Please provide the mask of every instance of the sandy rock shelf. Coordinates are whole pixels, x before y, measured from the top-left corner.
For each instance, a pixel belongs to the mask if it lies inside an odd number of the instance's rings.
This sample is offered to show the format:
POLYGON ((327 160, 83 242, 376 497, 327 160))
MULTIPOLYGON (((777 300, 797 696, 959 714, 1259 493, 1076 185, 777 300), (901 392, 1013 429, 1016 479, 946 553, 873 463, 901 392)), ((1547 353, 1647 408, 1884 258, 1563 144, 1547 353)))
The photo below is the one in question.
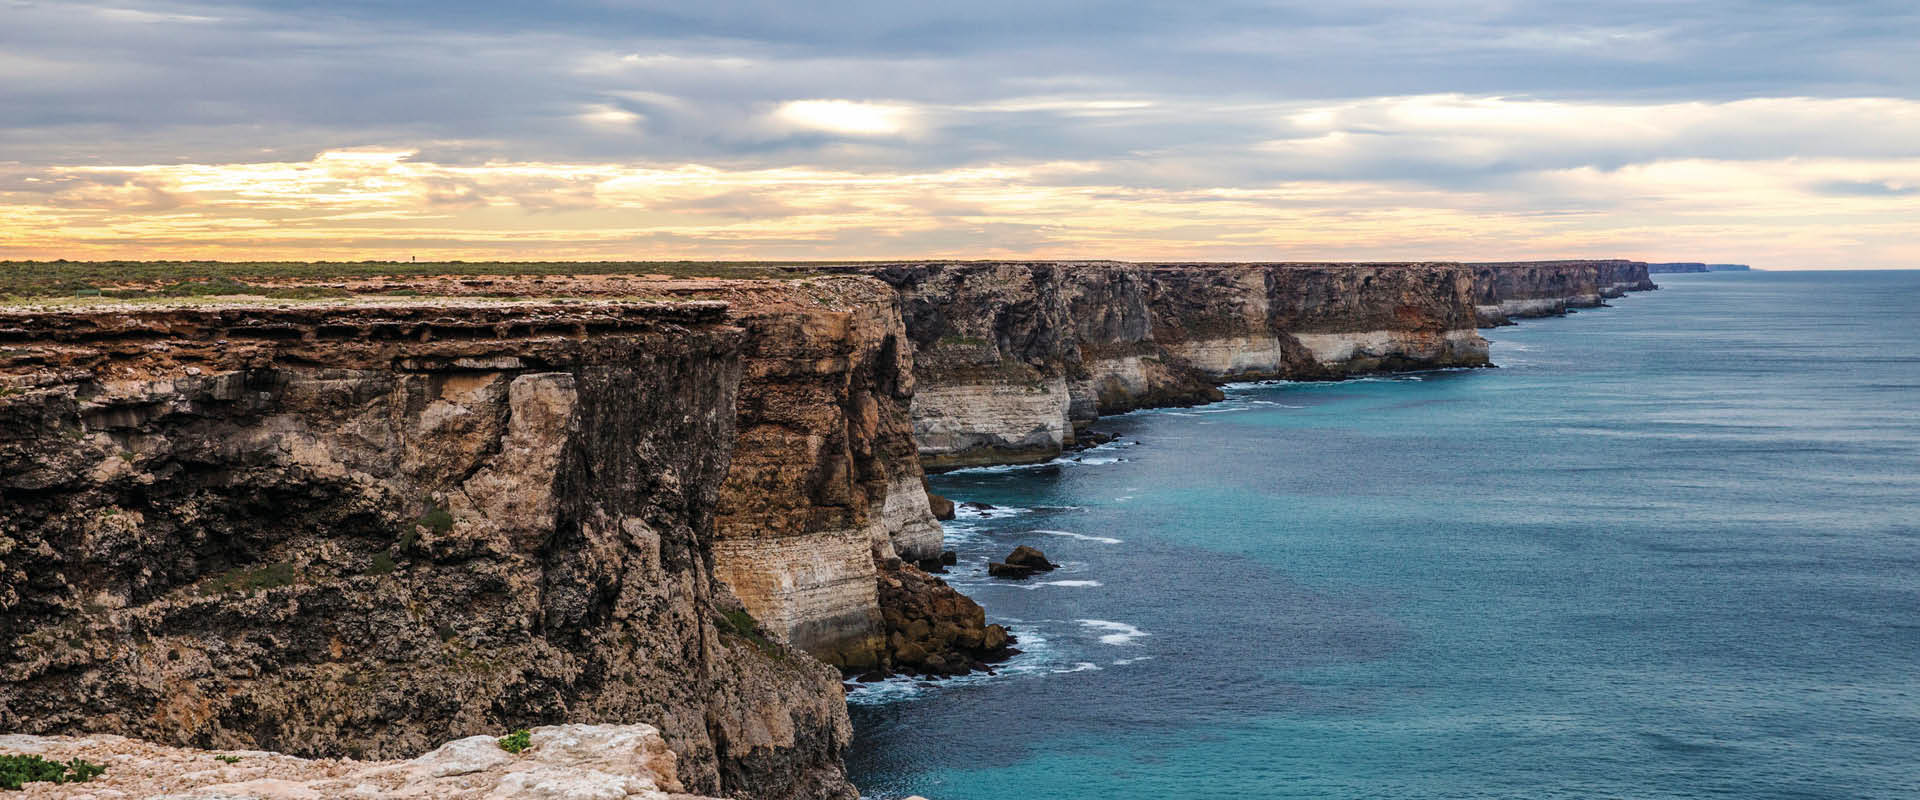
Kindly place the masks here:
POLYGON ((457 739, 419 757, 404 761, 357 761, 350 759, 307 759, 259 751, 214 751, 174 748, 108 734, 82 737, 0 735, 0 753, 36 755, 58 761, 80 758, 106 767, 106 773, 84 784, 30 783, 7 797, 112 800, 316 800, 392 798, 411 800, 710 800, 683 793, 675 772, 675 758, 655 728, 645 725, 562 725, 532 729, 531 747, 516 756, 501 749, 492 735, 457 739))

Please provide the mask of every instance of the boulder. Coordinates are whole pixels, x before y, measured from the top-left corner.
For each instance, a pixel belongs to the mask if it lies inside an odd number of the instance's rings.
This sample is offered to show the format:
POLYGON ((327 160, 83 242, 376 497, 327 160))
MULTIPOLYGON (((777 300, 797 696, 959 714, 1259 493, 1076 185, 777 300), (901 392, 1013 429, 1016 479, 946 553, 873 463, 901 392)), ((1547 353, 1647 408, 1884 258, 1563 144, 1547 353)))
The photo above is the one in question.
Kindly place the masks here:
POLYGON ((896 565, 883 572, 877 585, 884 626, 887 631, 886 662, 880 671, 921 675, 959 675, 981 667, 986 663, 1002 660, 1014 654, 1012 636, 1003 626, 986 624, 984 609, 939 579, 911 565, 896 565))
POLYGON ((927 495, 930 509, 937 520, 946 521, 955 519, 956 511, 954 502, 939 494, 928 492, 927 495))
POLYGON ((989 562, 988 567, 988 574, 992 577, 1014 579, 1024 579, 1034 574, 1036 570, 1030 567, 1012 565, 1000 562, 989 562))
POLYGON ((1016 567, 1024 567, 1036 572, 1055 570, 1058 565, 1048 560, 1042 551, 1030 546, 1020 545, 1003 561, 1006 565, 1016 567))

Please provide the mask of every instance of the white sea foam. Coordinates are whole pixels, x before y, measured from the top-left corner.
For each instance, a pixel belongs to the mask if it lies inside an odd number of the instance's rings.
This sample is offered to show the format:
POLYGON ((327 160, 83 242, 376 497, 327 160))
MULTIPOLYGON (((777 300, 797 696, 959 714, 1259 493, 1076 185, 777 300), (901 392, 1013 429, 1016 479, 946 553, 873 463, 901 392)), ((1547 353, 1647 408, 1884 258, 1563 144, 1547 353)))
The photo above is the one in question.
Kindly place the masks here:
POLYGON ((1029 508, 1006 506, 997 506, 985 509, 971 508, 956 502, 955 513, 955 521, 964 521, 985 520, 1015 516, 1032 513, 1034 509, 1029 508))
POLYGON ((1112 645, 1129 645, 1139 638, 1150 635, 1134 626, 1126 623, 1093 619, 1075 620, 1084 627, 1099 631, 1107 631, 1098 637, 1102 643, 1112 645))
POLYGON ((1027 581, 1014 582, 997 579, 973 580, 963 580, 950 577, 946 579, 949 585, 959 589, 971 589, 990 586, 996 589, 1008 589, 1031 591, 1047 587, 1087 588, 1104 586, 1100 581, 1088 580, 1027 581))
POLYGON ((1082 534, 1068 531, 1045 529, 1034 529, 1033 533, 1067 537, 1081 540, 1098 542, 1108 544, 1120 544, 1124 542, 1118 538, 1082 534))
POLYGON ((1098 665, 1092 662, 1077 662, 1071 667, 1055 669, 1051 671, 1056 674, 1063 674, 1087 671, 1096 671, 1101 669, 1098 665))
POLYGON ((1123 666, 1152 659, 1154 656, 1140 656, 1136 657, 1116 660, 1110 663, 1115 666, 1123 666))

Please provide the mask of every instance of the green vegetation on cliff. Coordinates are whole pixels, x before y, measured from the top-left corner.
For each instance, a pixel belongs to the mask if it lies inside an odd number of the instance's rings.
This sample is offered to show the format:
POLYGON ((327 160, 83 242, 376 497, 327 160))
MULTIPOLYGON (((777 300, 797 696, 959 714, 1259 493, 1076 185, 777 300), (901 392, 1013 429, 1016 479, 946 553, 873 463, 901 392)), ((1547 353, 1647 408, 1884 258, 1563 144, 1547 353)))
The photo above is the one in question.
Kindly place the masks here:
POLYGON ((65 762, 50 761, 36 755, 0 755, 0 789, 19 790, 28 782, 47 782, 57 784, 82 783, 105 772, 105 768, 78 758, 65 762))

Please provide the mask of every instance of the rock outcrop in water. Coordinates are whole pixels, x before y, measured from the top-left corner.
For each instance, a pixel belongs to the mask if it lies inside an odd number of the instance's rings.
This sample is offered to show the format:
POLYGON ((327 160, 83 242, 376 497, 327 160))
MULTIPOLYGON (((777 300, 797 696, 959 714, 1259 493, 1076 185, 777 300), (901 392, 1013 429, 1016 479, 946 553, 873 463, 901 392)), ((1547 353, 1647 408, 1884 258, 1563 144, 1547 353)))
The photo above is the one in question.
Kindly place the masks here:
POLYGON ((834 671, 758 633, 715 573, 714 515, 731 459, 745 334, 722 304, 691 302, 226 308, 0 315, 0 395, 0 730, 29 733, 112 732, 183 745, 379 758, 414 755, 451 737, 566 721, 658 724, 679 757, 681 779, 692 791, 756 798, 852 797, 839 760, 851 734, 834 671))

